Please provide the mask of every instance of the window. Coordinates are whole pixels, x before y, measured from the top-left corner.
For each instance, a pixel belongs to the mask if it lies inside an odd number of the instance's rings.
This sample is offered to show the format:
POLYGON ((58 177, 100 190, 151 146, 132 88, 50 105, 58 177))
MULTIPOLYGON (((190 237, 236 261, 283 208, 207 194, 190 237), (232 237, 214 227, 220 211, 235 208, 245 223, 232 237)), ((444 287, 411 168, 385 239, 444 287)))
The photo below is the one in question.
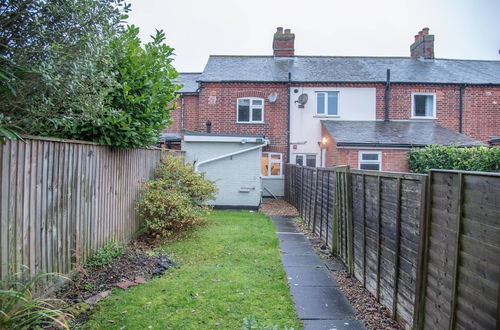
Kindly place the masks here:
POLYGON ((316 155, 314 154, 308 154, 310 155, 302 154, 297 154, 295 159, 295 163, 298 165, 312 167, 316 167, 316 155))
POLYGON ((263 123, 263 118, 264 100, 260 98, 241 98, 237 100, 237 123, 263 123))
POLYGON ((359 169, 364 170, 371 170, 380 171, 381 169, 381 159, 382 157, 381 152, 359 152, 359 169))
POLYGON ((261 175, 264 177, 278 177, 282 176, 282 153, 277 153, 263 152, 261 162, 261 175))
POLYGON ((412 96, 412 118, 435 118, 435 94, 431 93, 413 93, 412 96))
POLYGON ((338 92, 319 92, 316 94, 317 100, 317 115, 338 116, 338 92))

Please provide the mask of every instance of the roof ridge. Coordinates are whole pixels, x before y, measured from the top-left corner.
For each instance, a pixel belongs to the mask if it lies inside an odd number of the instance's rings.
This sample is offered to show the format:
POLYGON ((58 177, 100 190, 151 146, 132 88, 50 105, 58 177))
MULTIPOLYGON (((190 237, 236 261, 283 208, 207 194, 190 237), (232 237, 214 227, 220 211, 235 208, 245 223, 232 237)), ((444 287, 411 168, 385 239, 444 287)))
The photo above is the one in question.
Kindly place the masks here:
MULTIPOLYGON (((399 59, 418 60, 411 57, 405 56, 360 56, 338 55, 294 55, 296 56, 285 57, 288 58, 350 58, 373 59, 399 59)), ((254 58, 276 58, 272 55, 227 55, 229 54, 221 55, 216 55, 209 55, 209 57, 225 57, 254 58)), ((500 63, 500 60, 482 59, 463 59, 441 58, 436 58, 432 60, 428 60, 430 63, 434 60, 459 61, 487 62, 496 62, 500 63)))

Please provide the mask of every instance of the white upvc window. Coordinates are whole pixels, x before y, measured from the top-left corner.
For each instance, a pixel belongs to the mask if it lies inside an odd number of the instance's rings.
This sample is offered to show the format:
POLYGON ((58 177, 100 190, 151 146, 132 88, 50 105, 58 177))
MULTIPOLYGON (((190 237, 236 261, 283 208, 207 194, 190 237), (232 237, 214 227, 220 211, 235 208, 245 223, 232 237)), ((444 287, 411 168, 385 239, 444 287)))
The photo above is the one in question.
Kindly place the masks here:
POLYGON ((316 92, 316 114, 324 116, 338 116, 338 92, 316 92))
POLYGON ((432 119, 436 118, 436 97, 435 93, 412 93, 412 118, 428 119, 432 119))
POLYGON ((261 173, 262 177, 281 177, 283 172, 282 163, 282 153, 264 152, 263 151, 261 161, 261 173))
POLYGON ((295 164, 303 166, 314 167, 316 167, 316 154, 296 154, 295 157, 295 164))
POLYGON ((359 154, 359 169, 362 170, 370 170, 381 171, 382 167, 382 153, 379 151, 360 151, 359 154))
POLYGON ((241 98, 237 99, 237 123, 264 123, 264 99, 260 98, 247 97, 245 98, 241 98))

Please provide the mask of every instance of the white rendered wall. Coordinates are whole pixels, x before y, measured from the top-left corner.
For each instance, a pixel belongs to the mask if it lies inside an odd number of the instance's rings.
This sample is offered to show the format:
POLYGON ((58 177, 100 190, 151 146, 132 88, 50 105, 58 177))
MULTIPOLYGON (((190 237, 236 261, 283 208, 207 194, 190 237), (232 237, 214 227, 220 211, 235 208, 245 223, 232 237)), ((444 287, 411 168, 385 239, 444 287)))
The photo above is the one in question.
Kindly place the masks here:
POLYGON ((316 154, 317 166, 320 166, 320 148, 318 144, 321 139, 321 120, 367 121, 372 121, 376 120, 376 88, 345 88, 323 87, 292 87, 290 91, 291 98, 290 105, 290 147, 291 163, 295 163, 295 154, 316 154), (316 115, 316 92, 328 92, 333 91, 338 92, 338 116, 316 115), (302 93, 308 94, 308 101, 303 108, 299 108, 297 103, 295 102, 302 93), (297 89, 298 93, 293 92, 297 89))
MULTIPOLYGON (((260 204, 262 187, 260 175, 261 169, 261 149, 254 149, 254 150, 212 162, 200 165, 199 172, 205 172, 205 176, 209 179, 215 181, 219 191, 215 200, 208 203, 219 206, 250 206, 255 207, 260 204)), ((182 150, 186 151, 185 160, 188 163, 199 162, 233 152, 261 144, 262 143, 245 143, 245 144, 229 142, 190 142, 182 141, 182 150)))

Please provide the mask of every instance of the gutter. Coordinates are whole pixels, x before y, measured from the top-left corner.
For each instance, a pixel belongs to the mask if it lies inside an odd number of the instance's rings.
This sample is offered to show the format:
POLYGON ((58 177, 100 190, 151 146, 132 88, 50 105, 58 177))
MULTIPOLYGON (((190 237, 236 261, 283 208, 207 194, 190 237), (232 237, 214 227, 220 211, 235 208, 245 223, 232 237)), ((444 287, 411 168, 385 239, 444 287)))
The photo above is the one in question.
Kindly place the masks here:
POLYGON ((269 144, 269 140, 264 140, 266 141, 262 144, 248 148, 240 150, 226 154, 209 159, 200 162, 196 164, 195 165, 195 172, 198 172, 200 166, 209 163, 222 159, 230 157, 236 155, 248 152, 253 150, 262 148, 268 145, 269 144))
MULTIPOLYGON (((294 85, 301 84, 386 84, 386 80, 382 81, 378 80, 368 81, 346 81, 342 80, 336 81, 302 81, 294 80, 293 83, 294 85)), ((204 80, 197 82, 210 83, 261 83, 280 84, 287 83, 287 80, 245 80, 204 80)), ((417 81, 413 82, 407 81, 392 81, 392 84, 400 84, 405 85, 409 84, 430 85, 463 85, 463 82, 423 82, 417 81)), ((499 83, 467 83, 467 85, 472 86, 478 86, 499 87, 500 85, 499 83)))

